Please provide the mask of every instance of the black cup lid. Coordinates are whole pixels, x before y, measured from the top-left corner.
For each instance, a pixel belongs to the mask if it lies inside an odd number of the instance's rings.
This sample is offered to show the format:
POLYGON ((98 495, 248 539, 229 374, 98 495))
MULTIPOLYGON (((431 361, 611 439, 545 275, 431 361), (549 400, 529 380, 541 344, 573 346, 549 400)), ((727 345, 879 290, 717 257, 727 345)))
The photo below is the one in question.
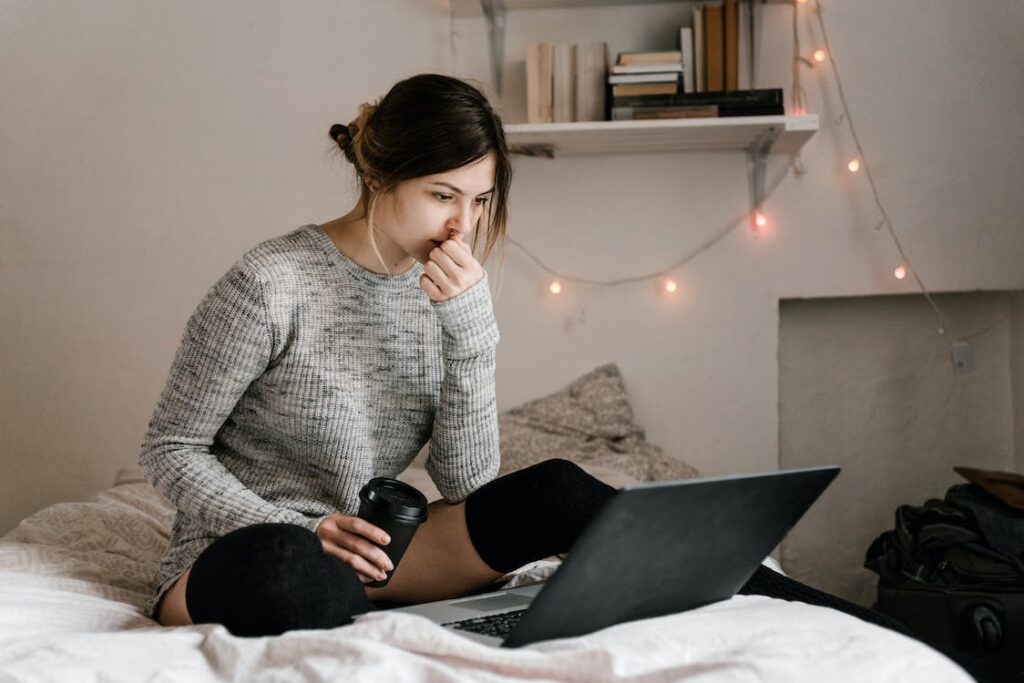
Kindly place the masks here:
POLYGON ((406 483, 396 479, 384 477, 374 477, 360 491, 360 498, 380 508, 391 515, 410 518, 422 521, 426 519, 428 502, 424 494, 414 487, 406 483))

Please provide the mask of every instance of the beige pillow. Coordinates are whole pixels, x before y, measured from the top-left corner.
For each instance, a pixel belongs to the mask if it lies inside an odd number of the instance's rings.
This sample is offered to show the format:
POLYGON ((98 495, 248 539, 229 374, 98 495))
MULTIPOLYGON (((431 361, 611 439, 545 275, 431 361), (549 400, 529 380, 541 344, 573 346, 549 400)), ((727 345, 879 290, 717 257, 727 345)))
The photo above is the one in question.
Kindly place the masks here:
MULTIPOLYGON (((555 393, 520 405, 499 414, 499 426, 501 462, 498 477, 550 458, 563 458, 577 463, 594 476, 618 488, 628 483, 682 479, 700 476, 699 471, 687 462, 666 457, 660 448, 646 441, 644 431, 635 423, 622 378, 616 365, 611 362, 586 373, 555 393)), ((428 441, 409 468, 423 470, 430 446, 428 441)), ((422 491, 437 492, 431 481, 422 491)), ((424 471, 411 476, 429 479, 424 471)))
POLYGON ((583 466, 595 466, 623 473, 638 481, 657 481, 698 477, 698 470, 686 462, 667 457, 660 448, 646 441, 643 429, 635 422, 622 377, 616 364, 610 363, 601 366, 572 381, 564 388, 547 396, 528 402, 499 414, 501 462, 499 476, 531 465, 549 458, 564 458, 583 466))

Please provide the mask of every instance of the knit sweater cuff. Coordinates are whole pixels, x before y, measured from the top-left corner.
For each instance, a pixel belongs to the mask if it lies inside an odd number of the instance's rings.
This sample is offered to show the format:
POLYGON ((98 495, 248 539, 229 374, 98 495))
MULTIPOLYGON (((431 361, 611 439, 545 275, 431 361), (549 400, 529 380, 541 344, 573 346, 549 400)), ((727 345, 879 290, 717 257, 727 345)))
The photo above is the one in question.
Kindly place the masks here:
POLYGON ((445 358, 452 360, 471 358, 497 345, 500 337, 492 306, 487 273, 485 270, 482 279, 468 289, 451 298, 440 302, 430 301, 442 326, 442 348, 445 358))
POLYGON ((315 533, 318 526, 328 515, 317 517, 311 517, 299 512, 285 508, 279 508, 264 520, 268 523, 285 523, 294 524, 306 528, 315 533))

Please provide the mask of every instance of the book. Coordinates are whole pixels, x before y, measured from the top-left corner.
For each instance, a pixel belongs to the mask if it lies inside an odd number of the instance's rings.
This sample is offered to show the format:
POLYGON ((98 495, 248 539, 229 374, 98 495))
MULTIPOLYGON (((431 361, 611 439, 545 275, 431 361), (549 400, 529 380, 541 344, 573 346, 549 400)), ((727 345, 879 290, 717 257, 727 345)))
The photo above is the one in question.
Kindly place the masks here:
POLYGON ((575 101, 576 121, 600 121, 605 119, 606 100, 607 45, 605 41, 576 42, 575 59, 576 84, 575 101))
POLYGON ((552 122, 571 122, 575 120, 575 75, 574 71, 575 57, 575 44, 557 43, 553 45, 552 60, 552 86, 553 90, 552 107, 552 122))
POLYGON ((532 123, 547 123, 553 121, 552 101, 553 95, 553 83, 552 58, 553 44, 549 42, 527 43, 526 52, 527 112, 527 122, 532 123))
POLYGON ((678 81, 675 83, 636 83, 618 84, 612 85, 612 97, 659 95, 674 95, 678 93, 678 81))
POLYGON ((631 74, 612 74, 608 76, 608 82, 612 84, 629 83, 673 83, 680 80, 681 72, 661 72, 657 73, 631 74))
POLYGON ((782 107, 784 103, 784 93, 782 88, 772 88, 768 89, 759 89, 737 90, 728 92, 680 94, 669 96, 619 97, 613 99, 612 106, 667 106, 680 105, 711 104, 741 106, 782 107))
POLYGON ((680 46, 681 60, 680 64, 682 68, 683 78, 683 91, 687 93, 691 93, 695 91, 695 83, 693 33, 693 27, 684 26, 680 28, 680 46))
POLYGON ((711 92, 723 91, 725 83, 724 76, 724 45, 723 22, 723 5, 708 5, 703 7, 704 21, 704 40, 706 71, 706 91, 711 92))
POLYGON ((738 89, 739 45, 739 21, 737 0, 725 0, 724 5, 723 47, 724 59, 724 90, 729 91, 738 89))
POLYGON ((617 55, 616 64, 623 65, 658 62, 678 62, 681 58, 679 51, 650 51, 648 52, 619 52, 617 55))
POLYGON ((645 107, 612 107, 612 120, 636 120, 690 118, 700 118, 715 117, 719 115, 718 105, 697 105, 693 106, 645 107))
POLYGON ((610 66, 610 73, 615 74, 636 74, 666 72, 684 72, 683 65, 681 62, 670 63, 662 63, 648 63, 625 65, 618 64, 610 66))
POLYGON ((624 107, 632 107, 638 109, 653 109, 671 107, 718 106, 718 116, 754 116, 781 115, 785 114, 783 91, 779 88, 775 89, 740 90, 711 93, 683 93, 660 95, 630 96, 613 97, 610 105, 613 110, 624 107))
POLYGON ((693 7, 694 53, 695 92, 704 92, 706 89, 706 67, 704 53, 704 34, 703 7, 693 7))

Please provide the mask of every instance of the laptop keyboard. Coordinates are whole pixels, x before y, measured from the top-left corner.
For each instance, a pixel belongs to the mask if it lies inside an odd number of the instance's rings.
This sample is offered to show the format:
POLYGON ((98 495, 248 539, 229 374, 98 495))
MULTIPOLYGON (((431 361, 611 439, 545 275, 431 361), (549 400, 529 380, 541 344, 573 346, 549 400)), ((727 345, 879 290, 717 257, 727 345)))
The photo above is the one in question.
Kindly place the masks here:
POLYGON ((503 638, 513 629, 527 610, 526 608, 518 610, 446 623, 441 626, 449 626, 457 629, 503 638))

